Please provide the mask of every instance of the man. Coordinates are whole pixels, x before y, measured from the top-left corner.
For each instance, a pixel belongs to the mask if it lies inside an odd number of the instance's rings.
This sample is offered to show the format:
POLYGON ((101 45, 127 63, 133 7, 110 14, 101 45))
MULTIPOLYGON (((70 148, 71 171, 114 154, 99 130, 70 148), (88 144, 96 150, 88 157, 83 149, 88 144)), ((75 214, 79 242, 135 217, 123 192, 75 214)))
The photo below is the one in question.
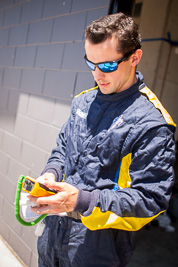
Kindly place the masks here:
POLYGON ((95 21, 86 28, 86 38, 85 47, 86 53, 85 60, 98 86, 79 95, 73 100, 70 118, 63 127, 57 139, 57 148, 54 148, 42 175, 46 186, 59 192, 51 197, 29 198, 40 205, 32 210, 38 214, 58 214, 46 217, 43 235, 38 239, 39 267, 74 266, 78 267, 89 266, 126 266, 131 256, 131 232, 138 230, 167 209, 171 193, 171 188, 173 184, 174 142, 174 136, 175 125, 171 118, 153 93, 144 85, 142 73, 136 72, 136 67, 140 61, 142 55, 141 40, 137 27, 131 18, 121 13, 107 16, 95 21))

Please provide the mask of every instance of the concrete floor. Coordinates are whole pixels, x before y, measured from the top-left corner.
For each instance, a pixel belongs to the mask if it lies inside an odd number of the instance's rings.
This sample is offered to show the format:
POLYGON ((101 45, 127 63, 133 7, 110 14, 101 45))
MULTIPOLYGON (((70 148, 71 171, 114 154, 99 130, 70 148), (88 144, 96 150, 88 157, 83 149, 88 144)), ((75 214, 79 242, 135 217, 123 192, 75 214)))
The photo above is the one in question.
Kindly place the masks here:
POLYGON ((175 232, 167 232, 162 228, 158 226, 154 225, 150 225, 145 227, 135 234, 134 238, 133 247, 134 245, 133 252, 133 257, 127 267, 178 267, 178 220, 177 219, 174 223, 170 224, 175 227, 175 232))
MULTIPOLYGON (((171 224, 175 228, 175 232, 167 232, 162 228, 157 225, 153 224, 145 227, 139 231, 135 233, 133 241, 133 256, 130 262, 127 267, 178 267, 178 220, 171 224)), ((26 267, 20 261, 0 236, 0 267, 26 267)))
POLYGON ((3 240, 1 236, 0 239, 0 267, 24 267, 26 266, 22 264, 13 252, 8 246, 4 240, 3 240))

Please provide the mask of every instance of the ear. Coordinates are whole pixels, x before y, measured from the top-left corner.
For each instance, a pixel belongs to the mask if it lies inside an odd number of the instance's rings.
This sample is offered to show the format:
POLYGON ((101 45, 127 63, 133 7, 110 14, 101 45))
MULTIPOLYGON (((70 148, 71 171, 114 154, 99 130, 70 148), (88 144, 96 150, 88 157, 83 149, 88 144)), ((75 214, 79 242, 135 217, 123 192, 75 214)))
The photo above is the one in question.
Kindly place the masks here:
POLYGON ((141 49, 137 49, 133 55, 131 57, 131 62, 132 66, 137 66, 141 59, 142 55, 142 53, 143 53, 141 49))

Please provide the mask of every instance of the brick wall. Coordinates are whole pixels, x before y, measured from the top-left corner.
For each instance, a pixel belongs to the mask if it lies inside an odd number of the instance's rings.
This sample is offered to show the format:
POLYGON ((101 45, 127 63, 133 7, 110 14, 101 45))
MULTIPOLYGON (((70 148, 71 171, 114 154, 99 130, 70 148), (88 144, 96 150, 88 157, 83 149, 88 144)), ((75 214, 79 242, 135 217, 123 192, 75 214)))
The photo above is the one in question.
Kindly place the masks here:
POLYGON ((91 21, 107 14, 110 0, 92 0, 88 1, 80 0, 14 0, 0 0, 0 7, 0 233, 25 263, 29 267, 37 266, 36 238, 34 233, 35 227, 24 227, 17 222, 14 213, 14 202, 17 183, 19 175, 23 174, 38 177, 45 165, 51 150, 55 145, 55 141, 60 128, 66 120, 69 114, 71 101, 74 95, 83 90, 93 87, 94 81, 83 60, 84 52, 84 29, 91 21))
MULTIPOLYGON (((171 116, 176 124, 178 124, 178 114, 177 110, 178 94, 178 77, 177 73, 178 65, 178 51, 176 46, 171 47, 170 43, 163 41, 154 41, 154 38, 168 38, 168 31, 171 35, 171 41, 178 41, 178 33, 177 29, 178 21, 178 0, 136 0, 137 3, 143 2, 141 13, 141 17, 137 18, 137 23, 139 23, 139 29, 143 40, 153 39, 149 41, 142 42, 143 55, 141 61, 138 66, 138 69, 143 73, 145 82, 150 89, 155 93, 171 116)), ((178 140, 178 131, 176 131, 175 136, 176 140, 178 140)))

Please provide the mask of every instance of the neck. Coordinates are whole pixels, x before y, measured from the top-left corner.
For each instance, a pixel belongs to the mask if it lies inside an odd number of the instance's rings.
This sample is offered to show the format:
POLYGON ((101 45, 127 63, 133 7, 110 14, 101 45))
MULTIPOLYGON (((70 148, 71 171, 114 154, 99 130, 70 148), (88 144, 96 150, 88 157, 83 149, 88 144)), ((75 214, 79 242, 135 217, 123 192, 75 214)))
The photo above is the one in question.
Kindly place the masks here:
POLYGON ((135 74, 135 72, 131 73, 130 74, 128 80, 127 78, 124 85, 123 83, 122 89, 119 91, 123 91, 126 90, 132 86, 137 82, 137 78, 135 74))

